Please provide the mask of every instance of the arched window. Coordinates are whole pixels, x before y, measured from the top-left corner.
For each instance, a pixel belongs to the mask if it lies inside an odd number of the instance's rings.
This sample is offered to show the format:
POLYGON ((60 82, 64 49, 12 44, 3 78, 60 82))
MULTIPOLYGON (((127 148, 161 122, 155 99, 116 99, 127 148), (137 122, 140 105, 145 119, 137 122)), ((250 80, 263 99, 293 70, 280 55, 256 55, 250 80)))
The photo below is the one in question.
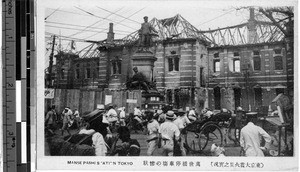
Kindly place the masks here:
POLYGON ((283 65, 282 56, 275 56, 274 59, 274 69, 277 70, 283 70, 283 65))

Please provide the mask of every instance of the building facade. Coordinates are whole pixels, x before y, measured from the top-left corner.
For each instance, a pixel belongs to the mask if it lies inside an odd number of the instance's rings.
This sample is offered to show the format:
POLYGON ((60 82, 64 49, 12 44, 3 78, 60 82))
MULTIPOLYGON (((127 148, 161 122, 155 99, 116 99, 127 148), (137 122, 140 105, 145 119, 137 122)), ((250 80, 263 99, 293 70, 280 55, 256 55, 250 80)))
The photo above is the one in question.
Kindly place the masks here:
MULTIPOLYGON (((223 36, 222 42, 227 45, 216 44, 212 47, 213 37, 205 36, 196 29, 179 15, 174 17, 160 20, 154 19, 150 22, 156 29, 165 28, 158 31, 159 37, 155 38, 150 50, 156 58, 150 79, 150 81, 155 83, 157 90, 161 93, 162 97, 151 97, 148 101, 161 101, 167 104, 172 105, 176 108, 188 108, 195 107, 198 111, 206 107, 213 109, 218 109, 225 108, 233 110, 240 106, 246 110, 253 111, 260 108, 267 110, 272 101, 278 94, 287 92, 287 66, 285 46, 284 42, 280 34, 276 33, 278 38, 268 42, 261 41, 263 38, 268 40, 272 39, 258 34, 257 29, 259 26, 262 34, 262 26, 252 19, 245 24, 237 26, 246 28, 247 34, 247 41, 241 37, 241 43, 230 44, 226 44, 223 36)), ((60 54, 56 55, 57 60, 56 69, 56 88, 90 88, 103 90, 106 89, 119 91, 126 90, 126 83, 133 75, 133 67, 132 58, 137 51, 138 37, 138 31, 121 40, 114 40, 113 25, 110 24, 107 40, 98 42, 97 55, 89 58, 80 58, 79 56, 67 54, 60 54)), ((222 37, 222 29, 214 31, 210 31, 206 34, 215 35, 219 32, 222 37)), ((266 25, 266 28, 271 28, 275 34, 273 26, 266 25)), ((232 38, 230 41, 233 43, 239 41, 232 38)), ((225 33, 231 33, 229 30, 225 33)))
POLYGON ((233 110, 240 106, 244 108, 245 110, 254 111, 263 107, 266 109, 270 105, 272 101, 278 94, 287 92, 286 63, 286 54, 283 42, 276 42, 278 43, 266 44, 260 44, 239 46, 217 47, 208 49, 208 57, 209 61, 207 89, 208 87, 208 102, 210 108, 215 109, 227 108, 233 110))

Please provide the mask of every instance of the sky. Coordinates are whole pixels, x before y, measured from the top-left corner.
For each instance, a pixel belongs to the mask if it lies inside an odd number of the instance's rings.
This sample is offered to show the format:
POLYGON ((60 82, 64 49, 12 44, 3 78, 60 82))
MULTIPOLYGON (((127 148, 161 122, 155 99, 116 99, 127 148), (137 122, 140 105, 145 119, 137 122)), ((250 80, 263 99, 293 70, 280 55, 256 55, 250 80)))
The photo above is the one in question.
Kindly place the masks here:
POLYGON ((251 6, 266 6, 275 5, 282 6, 295 4, 295 1, 273 1, 272 5, 269 1, 262 0, 258 1, 254 0, 248 1, 230 1, 226 0, 220 1, 185 1, 181 0, 173 1, 168 0, 158 1, 136 1, 114 1, 92 0, 70 0, 66 1, 52 0, 43 0, 37 5, 44 10, 43 14, 45 29, 45 33, 46 59, 50 55, 52 35, 59 35, 61 39, 56 44, 56 50, 60 44, 62 49, 70 49, 71 40, 75 40, 76 44, 76 52, 91 44, 84 42, 88 40, 98 41, 106 39, 108 30, 109 23, 114 23, 115 39, 120 39, 133 32, 139 29, 144 16, 148 16, 150 21, 153 18, 162 19, 172 17, 179 14, 199 30, 215 29, 240 24, 248 21, 249 15, 249 10, 240 7, 251 6))

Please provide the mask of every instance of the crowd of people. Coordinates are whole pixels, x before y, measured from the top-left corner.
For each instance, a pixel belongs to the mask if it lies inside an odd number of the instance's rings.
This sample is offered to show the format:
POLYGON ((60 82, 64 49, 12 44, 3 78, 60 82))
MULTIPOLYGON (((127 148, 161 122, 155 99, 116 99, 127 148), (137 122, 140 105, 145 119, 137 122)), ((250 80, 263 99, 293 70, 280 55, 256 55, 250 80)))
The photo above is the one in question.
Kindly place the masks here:
MULTIPOLYGON (((71 136, 75 135, 80 135, 81 140, 86 135, 91 136, 89 144, 95 149, 95 156, 111 156, 115 155, 124 156, 140 156, 140 144, 138 140, 131 138, 131 132, 126 119, 130 117, 125 111, 125 107, 118 108, 112 105, 105 106, 100 104, 95 111, 81 115, 77 109, 74 109, 74 113, 68 106, 63 110, 61 114, 57 114, 54 106, 50 107, 45 117, 45 123, 46 133, 49 137, 55 135, 55 130, 59 128, 63 137, 66 130, 69 136, 67 140, 72 142, 71 136), (70 133, 70 128, 78 130, 74 135, 70 133), (112 132, 112 127, 116 128, 115 132, 112 132)), ((184 142, 184 135, 183 130, 186 126, 194 121, 208 119, 214 116, 214 112, 208 109, 203 109, 199 115, 194 107, 187 111, 181 109, 164 109, 160 108, 150 113, 140 109, 140 107, 135 107, 132 113, 132 119, 137 124, 146 123, 145 128, 147 132, 147 136, 145 140, 148 146, 147 153, 148 156, 153 156, 155 150, 160 148, 161 156, 186 156, 187 154, 184 142)), ((264 156, 268 150, 272 140, 270 135, 264 130, 256 124, 257 116, 254 114, 245 116, 246 122, 240 132, 240 137, 241 155, 246 156, 264 156), (261 137, 264 140, 264 144, 261 144, 261 137)), ((226 149, 215 144, 211 145, 211 152, 213 156, 225 156, 226 149)), ((223 108, 220 112, 225 112, 232 113, 223 108)), ((73 139, 74 144, 77 142, 73 139)), ((237 109, 238 111, 243 109, 237 109)))

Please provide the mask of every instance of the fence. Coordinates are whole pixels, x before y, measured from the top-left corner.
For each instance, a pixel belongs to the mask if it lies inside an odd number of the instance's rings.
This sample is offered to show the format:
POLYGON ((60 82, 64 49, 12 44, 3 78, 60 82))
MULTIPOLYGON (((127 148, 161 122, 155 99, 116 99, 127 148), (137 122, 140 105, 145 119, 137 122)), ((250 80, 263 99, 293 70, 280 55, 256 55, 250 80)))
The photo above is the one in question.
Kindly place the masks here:
POLYGON ((127 113, 133 112, 133 108, 137 106, 141 106, 141 93, 139 90, 133 91, 112 91, 107 89, 105 90, 93 90, 73 89, 55 89, 54 98, 52 99, 45 99, 45 113, 50 105, 55 105, 58 113, 61 113, 65 107, 70 107, 73 111, 76 107, 81 114, 85 112, 89 112, 94 110, 97 106, 97 104, 105 104, 106 96, 111 95, 112 99, 111 98, 111 103, 119 107, 125 106, 127 113), (138 103, 127 103, 127 99, 134 99, 138 103))

